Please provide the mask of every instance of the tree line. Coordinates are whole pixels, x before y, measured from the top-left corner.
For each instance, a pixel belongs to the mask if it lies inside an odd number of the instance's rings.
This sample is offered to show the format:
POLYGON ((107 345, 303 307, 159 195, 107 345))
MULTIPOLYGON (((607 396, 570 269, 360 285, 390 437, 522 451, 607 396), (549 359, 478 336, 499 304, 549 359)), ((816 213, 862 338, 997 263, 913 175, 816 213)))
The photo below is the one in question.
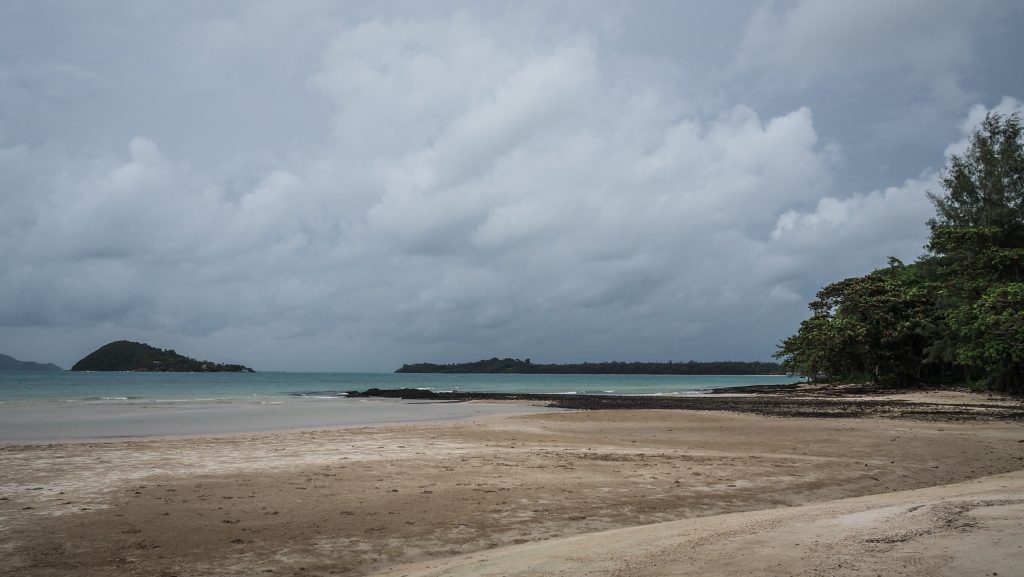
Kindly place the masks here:
POLYGON ((927 223, 930 232, 925 254, 909 265, 890 257, 888 266, 859 277, 849 278, 824 286, 809 305, 811 317, 802 322, 797 333, 781 342, 776 355, 787 369, 824 382, 870 382, 894 387, 964 383, 1021 394, 1024 390, 1024 157, 1020 116, 990 113, 971 135, 966 153, 952 155, 941 177, 942 193, 927 193, 936 213, 927 223))
POLYGON ((687 362, 594 362, 559 364, 533 364, 530 359, 493 358, 473 362, 445 364, 424 363, 403 365, 395 373, 461 373, 484 374, 502 373, 511 374, 606 374, 621 375, 632 374, 655 375, 729 375, 784 374, 781 364, 771 362, 742 362, 736 361, 702 362, 691 361, 687 362))

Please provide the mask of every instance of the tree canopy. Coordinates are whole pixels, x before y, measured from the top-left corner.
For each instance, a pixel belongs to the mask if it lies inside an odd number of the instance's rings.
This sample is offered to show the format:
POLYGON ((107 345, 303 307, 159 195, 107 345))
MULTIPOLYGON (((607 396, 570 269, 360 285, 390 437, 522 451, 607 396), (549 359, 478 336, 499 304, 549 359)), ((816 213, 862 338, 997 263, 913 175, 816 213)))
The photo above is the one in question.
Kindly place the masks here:
POLYGON ((959 382, 978 383, 1018 393, 1024 391, 1024 147, 1019 116, 990 113, 972 134, 966 152, 952 155, 941 179, 943 193, 927 193, 937 213, 928 223, 930 234, 926 254, 910 265, 891 258, 888 266, 861 277, 848 278, 823 287, 809 306, 812 316, 801 324, 797 333, 781 342, 776 355, 787 369, 824 381, 869 381, 884 385, 902 386, 959 382))

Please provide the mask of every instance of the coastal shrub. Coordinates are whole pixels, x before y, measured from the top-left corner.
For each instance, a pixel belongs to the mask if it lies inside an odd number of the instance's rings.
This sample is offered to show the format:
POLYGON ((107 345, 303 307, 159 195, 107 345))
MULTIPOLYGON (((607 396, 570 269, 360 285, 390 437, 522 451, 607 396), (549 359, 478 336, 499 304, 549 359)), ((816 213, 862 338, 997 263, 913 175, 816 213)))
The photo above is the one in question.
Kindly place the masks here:
POLYGON ((965 154, 951 156, 941 180, 944 193, 927 193, 937 212, 927 223, 930 231, 927 253, 908 266, 891 257, 889 267, 827 285, 809 305, 812 316, 802 323, 796 334, 782 341, 776 355, 787 369, 821 381, 869 381, 882 385, 902 386, 959 382, 1017 393, 1024 392, 1024 147, 1019 116, 990 113, 972 134, 965 154))

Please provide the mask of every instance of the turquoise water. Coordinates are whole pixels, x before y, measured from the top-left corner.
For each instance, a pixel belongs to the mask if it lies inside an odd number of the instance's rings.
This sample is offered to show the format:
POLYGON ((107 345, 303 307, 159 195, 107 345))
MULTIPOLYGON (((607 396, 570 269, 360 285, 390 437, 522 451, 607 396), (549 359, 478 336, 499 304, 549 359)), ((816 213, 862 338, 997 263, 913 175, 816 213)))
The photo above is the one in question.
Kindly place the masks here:
POLYGON ((69 372, 0 372, 0 402, 20 401, 107 402, 165 401, 170 402, 250 400, 255 397, 266 399, 293 397, 336 399, 345 391, 372 388, 393 389, 407 387, 443 391, 532 392, 541 393, 654 394, 678 394, 728 386, 773 384, 793 382, 795 378, 782 375, 728 376, 596 375, 466 375, 370 373, 296 373, 274 372, 240 373, 118 373, 69 372))
POLYGON ((783 383, 794 380, 783 376, 700 376, 520 375, 431 375, 376 373, 160 373, 0 372, 0 443, 108 439, 165 436, 209 435, 369 425, 458 420, 512 413, 534 413, 556 410, 544 406, 386 399, 344 398, 343 392, 374 387, 388 389, 408 387, 445 391, 456 390, 471 391, 626 394, 684 394, 724 386, 783 383))

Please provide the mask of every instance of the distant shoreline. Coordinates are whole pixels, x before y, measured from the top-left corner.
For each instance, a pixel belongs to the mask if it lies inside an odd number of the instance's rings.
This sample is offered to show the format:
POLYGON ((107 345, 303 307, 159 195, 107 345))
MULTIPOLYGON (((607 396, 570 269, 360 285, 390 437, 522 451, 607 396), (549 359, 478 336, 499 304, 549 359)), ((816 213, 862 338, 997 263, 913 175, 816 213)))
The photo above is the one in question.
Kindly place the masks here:
POLYGON ((472 362, 443 364, 428 363, 405 364, 394 373, 447 374, 538 374, 561 375, 664 375, 687 376, 727 376, 782 375, 787 374, 778 363, 758 361, 705 361, 667 362, 619 361, 552 364, 535 364, 529 359, 495 358, 472 362))

